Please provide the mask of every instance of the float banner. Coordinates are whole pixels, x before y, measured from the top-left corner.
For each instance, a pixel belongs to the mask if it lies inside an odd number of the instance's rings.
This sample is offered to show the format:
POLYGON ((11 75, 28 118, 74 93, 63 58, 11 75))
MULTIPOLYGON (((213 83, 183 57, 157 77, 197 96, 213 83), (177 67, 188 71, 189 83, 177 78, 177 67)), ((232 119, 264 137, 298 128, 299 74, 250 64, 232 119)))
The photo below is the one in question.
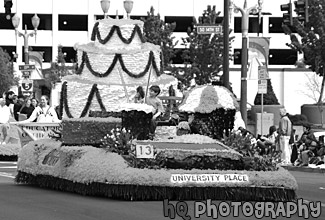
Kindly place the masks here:
POLYGON ((22 129, 20 137, 21 142, 21 146, 23 146, 29 142, 34 140, 45 139, 50 138, 49 134, 51 134, 52 130, 58 131, 60 126, 60 123, 26 123, 22 124, 16 124, 22 129))

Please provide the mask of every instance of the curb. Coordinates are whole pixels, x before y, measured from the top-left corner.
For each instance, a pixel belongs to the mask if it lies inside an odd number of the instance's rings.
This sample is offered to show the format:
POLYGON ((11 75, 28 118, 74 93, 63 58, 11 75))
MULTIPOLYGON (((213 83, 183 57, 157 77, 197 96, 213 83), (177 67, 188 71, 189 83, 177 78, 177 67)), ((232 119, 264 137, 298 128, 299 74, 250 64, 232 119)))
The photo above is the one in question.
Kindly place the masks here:
POLYGON ((306 167, 302 167, 290 166, 285 165, 281 167, 283 167, 283 168, 288 170, 291 171, 298 171, 305 172, 320 173, 325 173, 325 169, 317 168, 306 167))

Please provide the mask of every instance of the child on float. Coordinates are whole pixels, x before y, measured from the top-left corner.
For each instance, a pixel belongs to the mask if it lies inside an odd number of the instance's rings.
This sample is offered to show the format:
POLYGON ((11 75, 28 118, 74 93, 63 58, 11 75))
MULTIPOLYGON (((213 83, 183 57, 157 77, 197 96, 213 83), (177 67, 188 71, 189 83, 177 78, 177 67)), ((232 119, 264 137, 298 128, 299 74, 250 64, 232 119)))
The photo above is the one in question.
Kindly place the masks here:
POLYGON ((138 86, 136 90, 136 94, 134 98, 134 102, 137 103, 144 103, 145 92, 144 91, 142 86, 138 86))
POLYGON ((157 85, 152 85, 149 89, 149 96, 145 98, 145 103, 149 105, 153 106, 154 110, 153 111, 153 115, 149 128, 150 135, 149 133, 150 139, 153 139, 157 125, 157 118, 164 112, 164 108, 161 100, 157 97, 160 93, 160 87, 157 85))
POLYGON ((43 95, 40 100, 40 104, 34 110, 31 116, 27 119, 23 121, 18 122, 21 123, 33 122, 36 118, 36 122, 44 122, 42 123, 49 122, 60 122, 60 121, 55 110, 52 106, 49 105, 49 100, 48 96, 44 95, 43 95))

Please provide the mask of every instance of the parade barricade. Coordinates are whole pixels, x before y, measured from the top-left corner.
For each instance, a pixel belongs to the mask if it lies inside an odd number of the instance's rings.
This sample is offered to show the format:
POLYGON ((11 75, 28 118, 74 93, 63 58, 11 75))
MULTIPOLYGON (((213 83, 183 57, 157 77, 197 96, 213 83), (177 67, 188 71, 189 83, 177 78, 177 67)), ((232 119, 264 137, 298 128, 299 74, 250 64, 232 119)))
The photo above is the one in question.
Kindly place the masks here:
POLYGON ((60 126, 60 123, 40 123, 36 122, 28 123, 17 123, 13 122, 15 123, 10 123, 10 130, 13 130, 7 134, 11 136, 9 139, 9 143, 12 142, 17 142, 17 138, 21 145, 22 146, 23 146, 29 142, 32 141, 42 139, 50 138, 50 135, 53 130, 58 131, 60 126))

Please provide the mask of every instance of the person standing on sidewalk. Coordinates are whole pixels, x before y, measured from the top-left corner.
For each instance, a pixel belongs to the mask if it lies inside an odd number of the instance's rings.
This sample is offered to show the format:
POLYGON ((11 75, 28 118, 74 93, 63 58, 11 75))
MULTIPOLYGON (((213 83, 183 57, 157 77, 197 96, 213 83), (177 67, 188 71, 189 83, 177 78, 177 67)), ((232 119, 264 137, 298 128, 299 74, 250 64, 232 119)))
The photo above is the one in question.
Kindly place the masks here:
POLYGON ((290 120, 287 115, 286 109, 285 108, 281 108, 283 109, 280 109, 280 114, 281 118, 279 122, 279 144, 281 152, 281 162, 284 164, 288 164, 290 163, 291 155, 291 148, 289 142, 292 132, 292 124, 290 120))

